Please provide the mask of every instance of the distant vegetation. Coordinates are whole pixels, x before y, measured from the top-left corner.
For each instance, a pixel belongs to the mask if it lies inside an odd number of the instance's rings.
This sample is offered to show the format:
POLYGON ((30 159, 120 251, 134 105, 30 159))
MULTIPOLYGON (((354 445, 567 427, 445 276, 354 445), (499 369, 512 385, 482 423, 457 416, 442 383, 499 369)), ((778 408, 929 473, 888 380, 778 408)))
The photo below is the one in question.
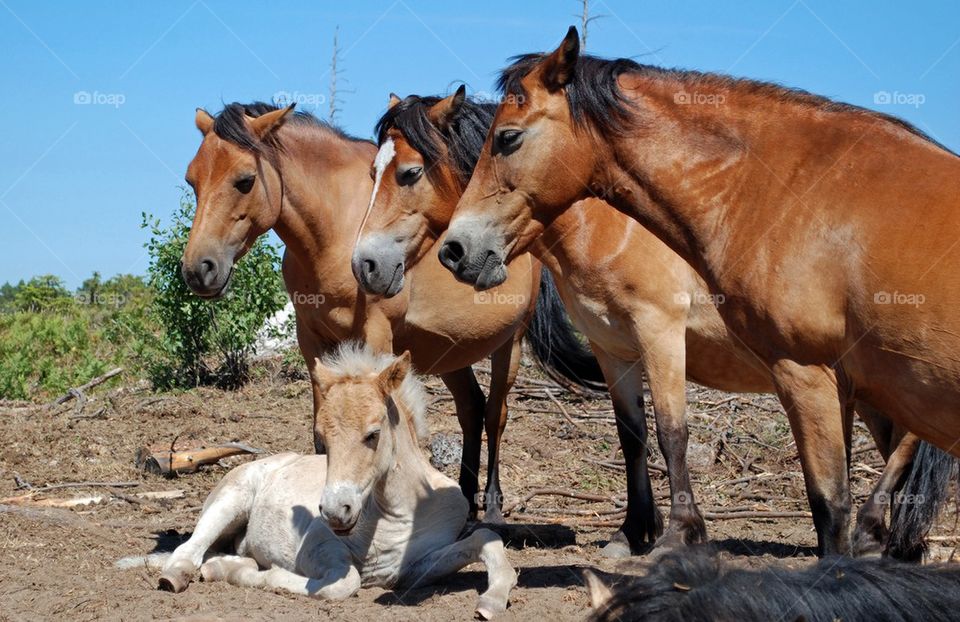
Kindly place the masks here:
POLYGON ((180 277, 179 264, 188 236, 194 208, 192 195, 185 194, 167 225, 145 214, 142 223, 151 235, 146 245, 150 259, 147 277, 123 274, 105 280, 96 272, 72 292, 56 275, 42 275, 17 283, 0 285, 0 398, 43 401, 57 396, 119 365, 125 368, 124 378, 139 377, 148 379, 155 388, 163 390, 213 384, 233 389, 248 380, 250 350, 265 319, 283 307, 287 299, 279 271, 280 258, 278 249, 261 239, 237 265, 228 294, 218 302, 206 302, 191 294, 180 277))

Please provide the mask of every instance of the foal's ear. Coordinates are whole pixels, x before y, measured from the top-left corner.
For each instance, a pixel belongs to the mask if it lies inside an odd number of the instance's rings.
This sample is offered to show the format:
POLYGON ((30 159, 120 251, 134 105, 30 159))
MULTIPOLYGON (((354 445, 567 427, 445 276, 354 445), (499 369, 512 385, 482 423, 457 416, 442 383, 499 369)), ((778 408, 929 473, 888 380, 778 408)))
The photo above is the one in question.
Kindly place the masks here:
POLYGON ((258 139, 262 139, 270 133, 280 127, 288 116, 296 106, 296 101, 285 108, 280 109, 265 114, 258 117, 245 116, 246 123, 251 131, 258 139))
POLYGON ((430 108, 427 113, 428 117, 435 126, 442 131, 446 131, 453 119, 464 103, 466 95, 466 88, 462 83, 455 93, 439 101, 430 108))
POLYGON ((205 136, 210 132, 213 127, 215 120, 208 112, 203 109, 198 107, 195 114, 195 123, 198 130, 205 136))
POLYGON ((563 87, 571 80, 580 52, 580 41, 577 29, 571 26, 560 46, 546 57, 541 63, 541 78, 546 88, 550 91, 554 91, 563 87))
POLYGON ((389 95, 388 109, 391 109, 402 101, 400 97, 394 93, 392 91, 389 95))
POLYGON ((313 367, 310 372, 312 380, 315 384, 321 393, 325 392, 337 381, 337 374, 324 365, 319 358, 315 358, 313 367))
POLYGON ((410 371, 411 365, 411 358, 409 350, 405 352, 394 360, 389 366, 379 373, 377 381, 379 386, 385 395, 390 395, 400 386, 410 371))

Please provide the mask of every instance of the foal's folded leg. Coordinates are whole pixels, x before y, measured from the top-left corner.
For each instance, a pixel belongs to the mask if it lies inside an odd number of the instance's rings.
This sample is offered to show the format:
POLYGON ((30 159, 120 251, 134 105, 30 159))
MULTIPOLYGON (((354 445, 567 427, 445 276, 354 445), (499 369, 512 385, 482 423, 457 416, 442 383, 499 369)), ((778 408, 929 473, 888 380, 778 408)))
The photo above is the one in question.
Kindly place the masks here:
POLYGON ((487 529, 478 529, 465 538, 434 551, 404 569, 401 579, 402 584, 409 587, 415 587, 429 584, 455 573, 471 563, 482 562, 487 567, 488 581, 488 589, 481 594, 475 611, 481 618, 489 620, 497 614, 505 611, 508 604, 510 591, 516 585, 517 575, 507 558, 504 546, 500 536, 487 529))
POLYGON ((278 567, 261 570, 254 559, 234 556, 217 556, 203 564, 201 571, 205 581, 225 581, 235 586, 268 589, 280 589, 293 593, 328 600, 337 600, 346 598, 356 593, 361 588, 361 578, 357 568, 351 565, 327 568, 316 574, 319 576, 306 576, 278 567))

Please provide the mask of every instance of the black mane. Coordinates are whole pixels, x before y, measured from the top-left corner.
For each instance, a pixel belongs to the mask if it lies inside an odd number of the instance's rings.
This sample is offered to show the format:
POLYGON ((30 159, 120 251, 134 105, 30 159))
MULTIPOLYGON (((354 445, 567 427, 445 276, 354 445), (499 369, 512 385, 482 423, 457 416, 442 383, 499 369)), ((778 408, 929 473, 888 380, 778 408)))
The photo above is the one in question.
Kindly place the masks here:
MULTIPOLYGON (((577 59, 572 77, 565 89, 572 117, 580 125, 590 124, 603 136, 610 137, 627 133, 637 123, 632 113, 635 106, 619 89, 618 76, 628 73, 672 79, 693 92, 697 89, 732 90, 765 96, 778 101, 789 102, 828 112, 850 112, 868 115, 896 125, 950 153, 955 153, 909 122, 897 117, 850 104, 843 103, 796 88, 790 88, 774 83, 691 70, 668 69, 638 63, 629 59, 608 59, 582 54, 577 59)), ((497 85, 503 95, 524 97, 528 95, 521 82, 547 55, 532 53, 512 57, 510 65, 501 72, 497 85)))
POLYGON ((442 159, 445 145, 453 169, 462 185, 467 184, 478 159, 497 106, 493 103, 484 102, 471 98, 466 98, 451 121, 448 129, 442 132, 432 124, 427 114, 430 108, 443 99, 443 97, 410 95, 387 110, 377 123, 375 129, 378 145, 386 140, 388 130, 395 129, 400 131, 413 149, 420 153, 424 160, 428 175, 442 159))
POLYGON ((590 617, 591 622, 610 622, 624 620, 647 620, 651 622, 704 622, 716 620, 851 621, 898 621, 948 619, 954 616, 960 604, 960 568, 953 564, 923 565, 870 559, 826 558, 807 568, 795 570, 780 566, 753 570, 742 569, 721 561, 707 550, 693 548, 664 556, 644 577, 632 577, 613 588, 613 597, 590 617))
MULTIPOLYGON (((213 130, 220 138, 275 162, 275 154, 284 148, 274 132, 261 141, 250 133, 244 120, 245 115, 254 118, 281 109, 277 106, 259 101, 247 104, 233 103, 225 105, 222 111, 216 115, 213 130)), ((357 141, 363 140, 349 135, 339 128, 319 119, 310 113, 296 110, 285 119, 285 124, 315 127, 325 130, 344 140, 357 141)))

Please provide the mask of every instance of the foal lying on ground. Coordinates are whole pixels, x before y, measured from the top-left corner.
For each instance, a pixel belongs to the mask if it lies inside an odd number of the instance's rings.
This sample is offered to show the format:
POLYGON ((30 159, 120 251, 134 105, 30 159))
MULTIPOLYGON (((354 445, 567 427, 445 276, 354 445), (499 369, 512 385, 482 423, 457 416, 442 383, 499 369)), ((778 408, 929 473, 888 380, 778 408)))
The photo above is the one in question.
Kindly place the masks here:
POLYGON ((361 586, 415 586, 430 583, 479 560, 487 566, 489 585, 477 604, 477 613, 485 619, 505 610, 517 576, 508 561, 499 535, 480 528, 461 541, 457 538, 466 524, 468 505, 455 482, 430 466, 417 444, 424 431, 425 400, 422 386, 411 373, 409 352, 395 358, 350 345, 316 363, 312 377, 323 397, 315 413, 315 430, 327 449, 327 455, 280 454, 242 465, 230 472, 208 497, 192 537, 176 549, 163 568, 159 587, 177 592, 184 590, 198 569, 205 581, 224 580, 236 585, 275 588, 324 599, 343 599, 356 593, 361 586), (214 543, 234 535, 236 555, 207 555, 214 543))

